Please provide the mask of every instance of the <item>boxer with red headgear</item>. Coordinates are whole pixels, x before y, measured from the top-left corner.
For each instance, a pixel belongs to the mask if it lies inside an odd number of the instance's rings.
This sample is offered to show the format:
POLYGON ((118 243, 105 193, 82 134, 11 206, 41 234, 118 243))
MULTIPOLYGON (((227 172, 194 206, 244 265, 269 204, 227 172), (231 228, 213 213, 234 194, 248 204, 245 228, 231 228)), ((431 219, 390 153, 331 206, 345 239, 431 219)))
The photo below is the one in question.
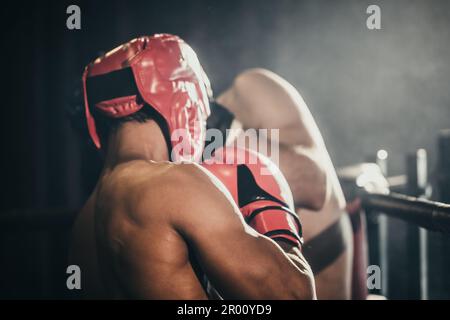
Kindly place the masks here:
POLYGON ((200 281, 204 274, 225 298, 314 298, 314 290, 311 276, 291 261, 275 242, 257 233, 246 225, 229 194, 217 178, 197 164, 184 160, 198 160, 202 153, 205 121, 209 111, 207 92, 209 83, 193 50, 181 39, 172 35, 157 35, 133 40, 109 52, 86 67, 83 77, 86 117, 90 136, 96 146, 104 151, 104 165, 96 187, 74 223, 69 262, 80 266, 82 274, 82 295, 86 298, 202 299, 208 297, 200 281), (175 164, 168 159, 183 162, 175 164))

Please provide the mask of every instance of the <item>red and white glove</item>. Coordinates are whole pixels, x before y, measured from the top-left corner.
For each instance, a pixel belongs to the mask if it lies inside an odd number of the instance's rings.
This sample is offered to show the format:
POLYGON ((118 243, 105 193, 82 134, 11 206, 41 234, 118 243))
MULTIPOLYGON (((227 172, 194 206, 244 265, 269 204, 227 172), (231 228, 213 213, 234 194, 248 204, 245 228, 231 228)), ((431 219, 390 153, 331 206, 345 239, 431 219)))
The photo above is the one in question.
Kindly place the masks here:
POLYGON ((291 192, 286 180, 276 165, 266 157, 254 151, 232 147, 225 147, 216 151, 213 158, 217 162, 209 163, 203 163, 202 166, 215 175, 228 189, 239 208, 247 224, 253 228, 259 233, 278 241, 283 241, 300 248, 303 244, 301 223, 295 211, 291 192), (218 158, 222 163, 217 163, 218 158), (224 163, 226 158, 228 162, 224 163))

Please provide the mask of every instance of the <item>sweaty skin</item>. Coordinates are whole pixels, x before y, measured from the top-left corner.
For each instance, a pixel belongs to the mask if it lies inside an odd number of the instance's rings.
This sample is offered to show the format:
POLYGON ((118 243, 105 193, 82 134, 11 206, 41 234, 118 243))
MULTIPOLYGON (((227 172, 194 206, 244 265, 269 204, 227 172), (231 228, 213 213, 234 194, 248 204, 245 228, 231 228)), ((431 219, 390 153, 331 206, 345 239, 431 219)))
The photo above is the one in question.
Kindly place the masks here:
POLYGON ((159 128, 152 120, 144 123, 128 122, 121 126, 109 141, 105 167, 91 196, 77 218, 73 230, 69 262, 81 266, 82 278, 82 298, 185 299, 207 299, 206 294, 199 280, 203 272, 224 298, 241 299, 315 299, 314 281, 307 265, 290 259, 274 241, 259 235, 246 225, 230 195, 216 178, 196 164, 176 164, 161 160, 168 159, 167 151, 161 153, 166 144, 159 128))
MULTIPOLYGON (((279 129, 279 165, 288 182, 293 194, 295 204, 303 225, 305 243, 317 236, 325 229, 339 220, 339 227, 346 249, 333 263, 315 275, 318 299, 350 299, 351 297, 352 235, 351 225, 348 217, 344 211, 345 201, 338 179, 319 130, 309 110, 298 91, 285 80, 270 71, 262 69, 249 69, 237 76, 231 87, 224 92, 216 100, 235 115, 235 121, 231 128, 241 127, 245 129, 279 129)), ((239 135, 227 140, 227 144, 233 143, 234 139, 238 139, 239 135)), ((327 255, 326 251, 318 254, 327 255)))

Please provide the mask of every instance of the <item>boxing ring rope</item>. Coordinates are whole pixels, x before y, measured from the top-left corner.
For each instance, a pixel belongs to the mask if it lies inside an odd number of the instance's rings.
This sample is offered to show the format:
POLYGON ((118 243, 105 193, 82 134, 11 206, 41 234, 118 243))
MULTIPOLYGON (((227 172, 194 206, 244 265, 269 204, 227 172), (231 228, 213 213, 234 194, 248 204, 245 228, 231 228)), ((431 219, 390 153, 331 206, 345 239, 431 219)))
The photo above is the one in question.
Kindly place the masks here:
POLYGON ((431 201, 396 193, 385 194, 377 193, 364 193, 361 195, 362 207, 368 212, 380 212, 388 216, 394 217, 416 225, 429 230, 450 234, 450 205, 443 203, 431 201))

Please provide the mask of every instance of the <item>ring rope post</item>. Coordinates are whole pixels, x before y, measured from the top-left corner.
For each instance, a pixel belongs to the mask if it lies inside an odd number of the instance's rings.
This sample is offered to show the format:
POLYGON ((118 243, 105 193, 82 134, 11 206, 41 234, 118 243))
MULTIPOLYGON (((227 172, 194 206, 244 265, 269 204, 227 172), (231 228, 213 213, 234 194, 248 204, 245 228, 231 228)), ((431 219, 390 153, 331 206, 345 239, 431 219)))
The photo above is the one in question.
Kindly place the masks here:
MULTIPOLYGON (((450 299, 450 276, 449 272, 450 268, 450 237, 447 235, 433 235, 433 247, 430 247, 430 251, 439 256, 434 258, 434 271, 429 275, 438 274, 442 275, 439 277, 434 275, 433 284, 436 288, 433 292, 433 298, 446 299, 450 299)), ((438 153, 437 186, 436 199, 446 203, 450 203, 450 129, 440 130, 438 137, 438 153)))
MULTIPOLYGON (((408 297, 414 299, 419 298, 423 300, 428 300, 428 233, 426 229, 408 223, 406 227, 406 232, 407 242, 406 240, 408 266, 410 266, 407 271, 408 273, 408 297)), ((407 177, 406 194, 417 197, 426 198, 427 194, 428 179, 427 154, 424 149, 419 149, 415 152, 407 155, 406 167, 407 177)))
MULTIPOLYGON (((386 297, 388 297, 389 287, 389 249, 388 236, 389 238, 388 229, 388 217, 384 215, 378 215, 378 227, 379 249, 379 260, 381 272, 381 294, 386 297)), ((387 175, 387 165, 388 153, 384 150, 378 150, 376 156, 376 163, 380 168, 382 174, 386 177, 387 175)))

